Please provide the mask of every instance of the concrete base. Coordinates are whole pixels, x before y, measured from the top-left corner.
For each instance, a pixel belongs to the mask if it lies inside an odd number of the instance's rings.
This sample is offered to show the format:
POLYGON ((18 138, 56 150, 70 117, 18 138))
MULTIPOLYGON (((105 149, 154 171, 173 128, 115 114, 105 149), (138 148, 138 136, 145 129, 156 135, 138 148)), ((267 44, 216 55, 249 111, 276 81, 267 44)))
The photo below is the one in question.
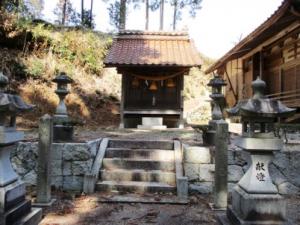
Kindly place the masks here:
POLYGON ((233 210, 231 207, 228 207, 227 212, 227 217, 230 222, 231 225, 284 225, 286 221, 282 220, 282 221, 277 220, 276 218, 273 219, 269 218, 269 219, 262 217, 265 215, 261 215, 260 219, 254 216, 250 218, 247 219, 249 220, 244 220, 238 217, 238 216, 233 210))
POLYGON ((0 215, 0 224, 3 225, 38 225, 40 222, 42 218, 42 209, 38 208, 31 208, 31 204, 30 201, 26 200, 24 202, 6 212, 6 213, 0 215))
POLYGON ((236 186, 232 192, 232 206, 228 207, 227 212, 227 216, 230 222, 235 225, 264 225, 269 224, 276 225, 280 225, 284 224, 285 220, 286 210, 286 204, 283 198, 278 194, 250 194, 238 186, 236 186))
POLYGON ((151 130, 152 129, 165 129, 168 127, 164 125, 151 125, 153 126, 147 125, 138 125, 138 127, 136 128, 141 129, 146 129, 144 130, 149 129, 151 130))
MULTIPOLYGON (((28 214, 19 220, 17 224, 20 225, 38 225, 42 219, 42 209, 38 208, 32 208, 29 214, 28 214)), ((8 223, 7 225, 9 225, 8 223)))
POLYGON ((56 202, 56 199, 51 199, 50 202, 46 203, 42 203, 34 202, 33 201, 32 206, 37 207, 45 208, 50 207, 56 202))
POLYGON ((163 124, 163 118, 161 117, 142 117, 142 125, 138 125, 137 128, 140 129, 165 129, 168 127, 164 125, 163 124))
POLYGON ((225 212, 227 208, 216 208, 214 203, 208 203, 210 209, 214 211, 219 211, 222 212, 220 211, 225 212))

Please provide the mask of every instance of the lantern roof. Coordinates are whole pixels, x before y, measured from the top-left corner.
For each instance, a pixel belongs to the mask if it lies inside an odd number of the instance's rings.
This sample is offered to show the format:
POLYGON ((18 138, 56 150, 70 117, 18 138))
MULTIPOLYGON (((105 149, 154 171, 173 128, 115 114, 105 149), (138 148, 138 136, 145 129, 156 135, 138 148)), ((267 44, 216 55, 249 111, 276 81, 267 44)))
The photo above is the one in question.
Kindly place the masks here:
MULTIPOLYGON (((36 106, 29 104, 28 104, 24 102, 20 96, 12 94, 5 93, 2 89, 0 92, 0 113, 3 115, 14 115, 31 110, 36 106)), ((8 84, 8 79, 1 71, 0 76, 0 84, 3 88, 4 87, 8 84)))
POLYGON ((290 108, 281 103, 280 100, 270 99, 264 96, 264 91, 266 86, 265 82, 258 77, 255 81, 252 82, 252 88, 254 93, 253 97, 247 100, 242 100, 238 102, 236 106, 232 108, 227 110, 228 114, 231 116, 254 117, 258 118, 258 117, 262 118, 266 117, 270 118, 274 118, 287 117, 295 113, 296 109, 290 108))
POLYGON ((226 81, 222 79, 219 75, 216 74, 209 82, 207 85, 213 87, 218 87, 225 86, 227 85, 226 81))
POLYGON ((73 83, 73 79, 68 76, 67 75, 65 72, 60 72, 62 73, 58 73, 60 74, 56 76, 52 81, 56 83, 60 83, 64 84, 73 83))

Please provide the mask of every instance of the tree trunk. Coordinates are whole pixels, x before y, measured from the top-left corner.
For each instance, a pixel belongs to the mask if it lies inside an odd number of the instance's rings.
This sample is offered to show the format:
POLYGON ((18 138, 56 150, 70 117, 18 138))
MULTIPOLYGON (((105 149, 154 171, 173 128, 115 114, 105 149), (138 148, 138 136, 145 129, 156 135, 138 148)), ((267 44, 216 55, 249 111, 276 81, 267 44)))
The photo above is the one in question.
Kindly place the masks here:
POLYGON ((93 0, 91 0, 90 14, 90 28, 92 28, 93 16, 93 0))
POLYGON ((64 0, 63 4, 62 15, 62 25, 65 25, 66 16, 66 12, 67 0, 64 0))
POLYGON ((83 26, 84 22, 84 0, 81 0, 81 23, 83 26))
POLYGON ((126 0, 120 0, 120 10, 119 25, 119 31, 125 30, 126 24, 126 0))
POLYGON ((174 7, 173 22, 173 30, 175 31, 176 30, 176 26, 177 18, 176 19, 177 15, 177 10, 178 4, 177 6, 178 1, 176 0, 174 2, 174 7))
POLYGON ((146 0, 146 16, 145 21, 146 19, 145 24, 145 30, 148 30, 149 28, 149 0, 146 0))
POLYGON ((160 30, 163 30, 164 28, 164 0, 161 0, 160 3, 160 30))

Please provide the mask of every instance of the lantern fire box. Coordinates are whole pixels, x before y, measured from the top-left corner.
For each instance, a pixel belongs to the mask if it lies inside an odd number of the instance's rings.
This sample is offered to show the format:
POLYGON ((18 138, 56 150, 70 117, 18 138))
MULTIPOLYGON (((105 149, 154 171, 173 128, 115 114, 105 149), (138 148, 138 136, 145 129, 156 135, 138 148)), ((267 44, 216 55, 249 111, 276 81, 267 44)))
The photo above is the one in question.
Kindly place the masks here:
POLYGON ((142 124, 143 118, 158 118, 159 122, 162 118, 162 125, 170 128, 183 127, 183 101, 182 94, 184 82, 184 75, 188 73, 191 67, 200 67, 202 62, 200 56, 193 43, 185 32, 153 32, 131 31, 122 31, 114 38, 112 46, 108 55, 104 62, 107 67, 116 67, 118 72, 122 75, 122 93, 120 111, 121 123, 120 128, 135 128, 142 124))

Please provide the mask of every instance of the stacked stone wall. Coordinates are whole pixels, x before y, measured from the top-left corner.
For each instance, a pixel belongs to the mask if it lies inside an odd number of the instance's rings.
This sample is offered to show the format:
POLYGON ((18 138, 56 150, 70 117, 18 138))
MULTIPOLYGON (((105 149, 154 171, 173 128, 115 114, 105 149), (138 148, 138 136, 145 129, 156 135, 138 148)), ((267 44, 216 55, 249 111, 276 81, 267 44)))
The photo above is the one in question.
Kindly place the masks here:
MULTIPOLYGON (((207 194, 213 192, 214 174, 214 156, 215 152, 214 148, 183 145, 184 167, 185 176, 187 176, 189 181, 189 191, 207 194)), ((286 144, 281 151, 274 153, 274 159, 269 167, 271 176, 280 193, 283 194, 300 194, 300 177, 299 173, 300 169, 300 144, 286 144)), ((250 158, 248 153, 233 145, 230 145, 228 152, 228 190, 231 191, 234 186, 243 176, 249 167, 250 163, 250 158)))
MULTIPOLYGON (((92 141, 81 143, 54 143, 52 146, 51 172, 52 176, 51 184, 58 188, 62 188, 65 190, 82 191, 83 185, 83 179, 84 175, 90 172, 95 158, 100 145, 101 139, 97 139, 92 141)), ((36 185, 37 168, 38 146, 38 142, 20 142, 12 152, 11 157, 12 163, 15 170, 19 175, 21 179, 25 181, 26 184, 31 185, 36 185)))

